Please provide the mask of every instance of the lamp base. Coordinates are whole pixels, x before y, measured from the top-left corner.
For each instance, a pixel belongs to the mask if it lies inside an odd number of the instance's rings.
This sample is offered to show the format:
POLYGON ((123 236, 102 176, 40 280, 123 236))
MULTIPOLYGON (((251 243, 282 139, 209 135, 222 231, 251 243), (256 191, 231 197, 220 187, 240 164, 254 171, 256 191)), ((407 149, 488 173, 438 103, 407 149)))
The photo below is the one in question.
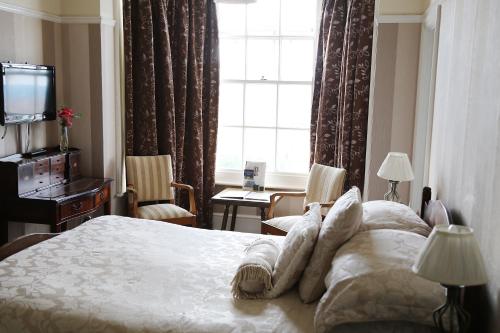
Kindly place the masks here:
POLYGON ((397 186, 399 182, 400 181, 395 181, 389 180, 389 190, 384 196, 384 200, 397 202, 401 202, 399 200, 399 195, 397 191, 397 186))
POLYGON ((434 311, 433 315, 433 319, 436 326, 441 332, 460 333, 466 333, 469 329, 471 318, 469 313, 461 306, 460 297, 461 287, 443 285, 446 289, 446 294, 447 296, 446 303, 434 311))

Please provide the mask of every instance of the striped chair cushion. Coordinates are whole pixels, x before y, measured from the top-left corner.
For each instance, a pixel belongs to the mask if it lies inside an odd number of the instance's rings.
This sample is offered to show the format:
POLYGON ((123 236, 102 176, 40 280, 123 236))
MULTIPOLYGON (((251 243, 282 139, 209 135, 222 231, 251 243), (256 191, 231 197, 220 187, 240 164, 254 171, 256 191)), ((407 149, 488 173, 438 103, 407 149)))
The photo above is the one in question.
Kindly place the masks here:
POLYGON ((138 207, 138 217, 143 219, 158 220, 166 220, 174 218, 188 217, 195 216, 183 208, 172 204, 156 204, 154 205, 149 205, 138 207))
POLYGON ((162 200, 170 200, 174 199, 174 194, 173 189, 170 184, 173 180, 172 163, 170 155, 160 155, 156 156, 126 156, 126 162, 127 184, 132 185, 137 193, 138 202, 162 200))
POLYGON ((267 224, 287 232, 297 223, 301 223, 303 220, 303 216, 284 216, 280 217, 276 217, 269 220, 262 222, 267 224))
POLYGON ((340 197, 342 193, 346 170, 341 168, 337 168, 314 163, 309 174, 306 190, 306 196, 304 200, 304 207, 313 202, 325 203, 336 200, 340 197))

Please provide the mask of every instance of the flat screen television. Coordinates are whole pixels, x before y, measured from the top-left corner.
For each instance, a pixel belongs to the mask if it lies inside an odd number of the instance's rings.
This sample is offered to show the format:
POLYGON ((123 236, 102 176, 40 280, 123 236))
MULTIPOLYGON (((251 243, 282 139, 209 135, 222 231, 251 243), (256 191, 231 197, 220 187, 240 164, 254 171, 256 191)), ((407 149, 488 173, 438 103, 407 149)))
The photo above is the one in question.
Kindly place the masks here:
POLYGON ((7 124, 15 124, 46 120, 56 120, 55 75, 55 70, 54 66, 48 66, 21 64, 1 63, 0 66, 2 77, 0 81, 0 124, 3 126, 7 124))

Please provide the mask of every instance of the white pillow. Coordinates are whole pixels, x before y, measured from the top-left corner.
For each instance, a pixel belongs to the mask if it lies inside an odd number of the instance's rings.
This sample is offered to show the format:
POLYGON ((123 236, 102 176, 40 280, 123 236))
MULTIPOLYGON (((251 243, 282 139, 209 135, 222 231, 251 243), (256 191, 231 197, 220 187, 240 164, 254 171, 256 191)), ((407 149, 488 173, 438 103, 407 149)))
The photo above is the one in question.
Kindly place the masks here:
POLYGON ((398 230, 372 230, 356 234, 352 239, 341 247, 333 260, 331 269, 324 280, 328 288, 319 302, 315 314, 315 332, 331 332, 334 327, 347 323, 357 323, 395 321, 413 322, 428 325, 433 325, 432 316, 433 310, 443 303, 445 298, 444 288, 438 283, 429 281, 416 275, 412 270, 415 259, 426 240, 425 236, 398 230))
POLYGON ((276 297, 293 287, 299 280, 309 259, 314 248, 321 225, 322 220, 320 210, 320 206, 317 202, 310 205, 310 210, 303 216, 302 221, 295 223, 286 236, 281 248, 273 273, 272 282, 273 280, 273 288, 267 297, 276 297))
POLYGON ((323 222, 313 254, 305 270, 299 286, 299 295, 303 302, 308 303, 319 299, 325 290, 324 279, 330 267, 333 258, 338 248, 356 233, 361 222, 363 213, 360 192, 357 187, 353 187, 338 199, 328 213, 323 222))
POLYGON ((424 221, 409 207, 403 204, 390 201, 380 200, 376 201, 371 201, 363 203, 363 222, 358 231, 364 231, 378 229, 386 229, 403 230, 416 233, 426 237, 427 237, 433 229, 424 221))

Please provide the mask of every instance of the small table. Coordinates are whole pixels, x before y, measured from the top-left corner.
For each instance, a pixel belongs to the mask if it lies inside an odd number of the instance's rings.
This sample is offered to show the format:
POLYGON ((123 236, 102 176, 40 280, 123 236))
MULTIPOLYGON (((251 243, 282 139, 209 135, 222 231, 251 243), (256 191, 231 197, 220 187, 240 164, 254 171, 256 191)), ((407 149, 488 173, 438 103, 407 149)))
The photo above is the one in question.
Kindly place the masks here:
POLYGON ((232 231, 234 231, 237 216, 238 206, 243 206, 260 208, 261 216, 262 221, 266 219, 265 209, 270 207, 270 195, 276 192, 272 191, 260 191, 255 193, 264 193, 269 194, 268 200, 253 200, 241 198, 232 198, 224 197, 225 194, 230 191, 242 191, 242 188, 227 188, 212 197, 212 204, 220 204, 225 205, 225 208, 222 223, 221 230, 226 230, 227 226, 227 222, 229 213, 229 209, 231 205, 233 206, 230 229, 232 231))

